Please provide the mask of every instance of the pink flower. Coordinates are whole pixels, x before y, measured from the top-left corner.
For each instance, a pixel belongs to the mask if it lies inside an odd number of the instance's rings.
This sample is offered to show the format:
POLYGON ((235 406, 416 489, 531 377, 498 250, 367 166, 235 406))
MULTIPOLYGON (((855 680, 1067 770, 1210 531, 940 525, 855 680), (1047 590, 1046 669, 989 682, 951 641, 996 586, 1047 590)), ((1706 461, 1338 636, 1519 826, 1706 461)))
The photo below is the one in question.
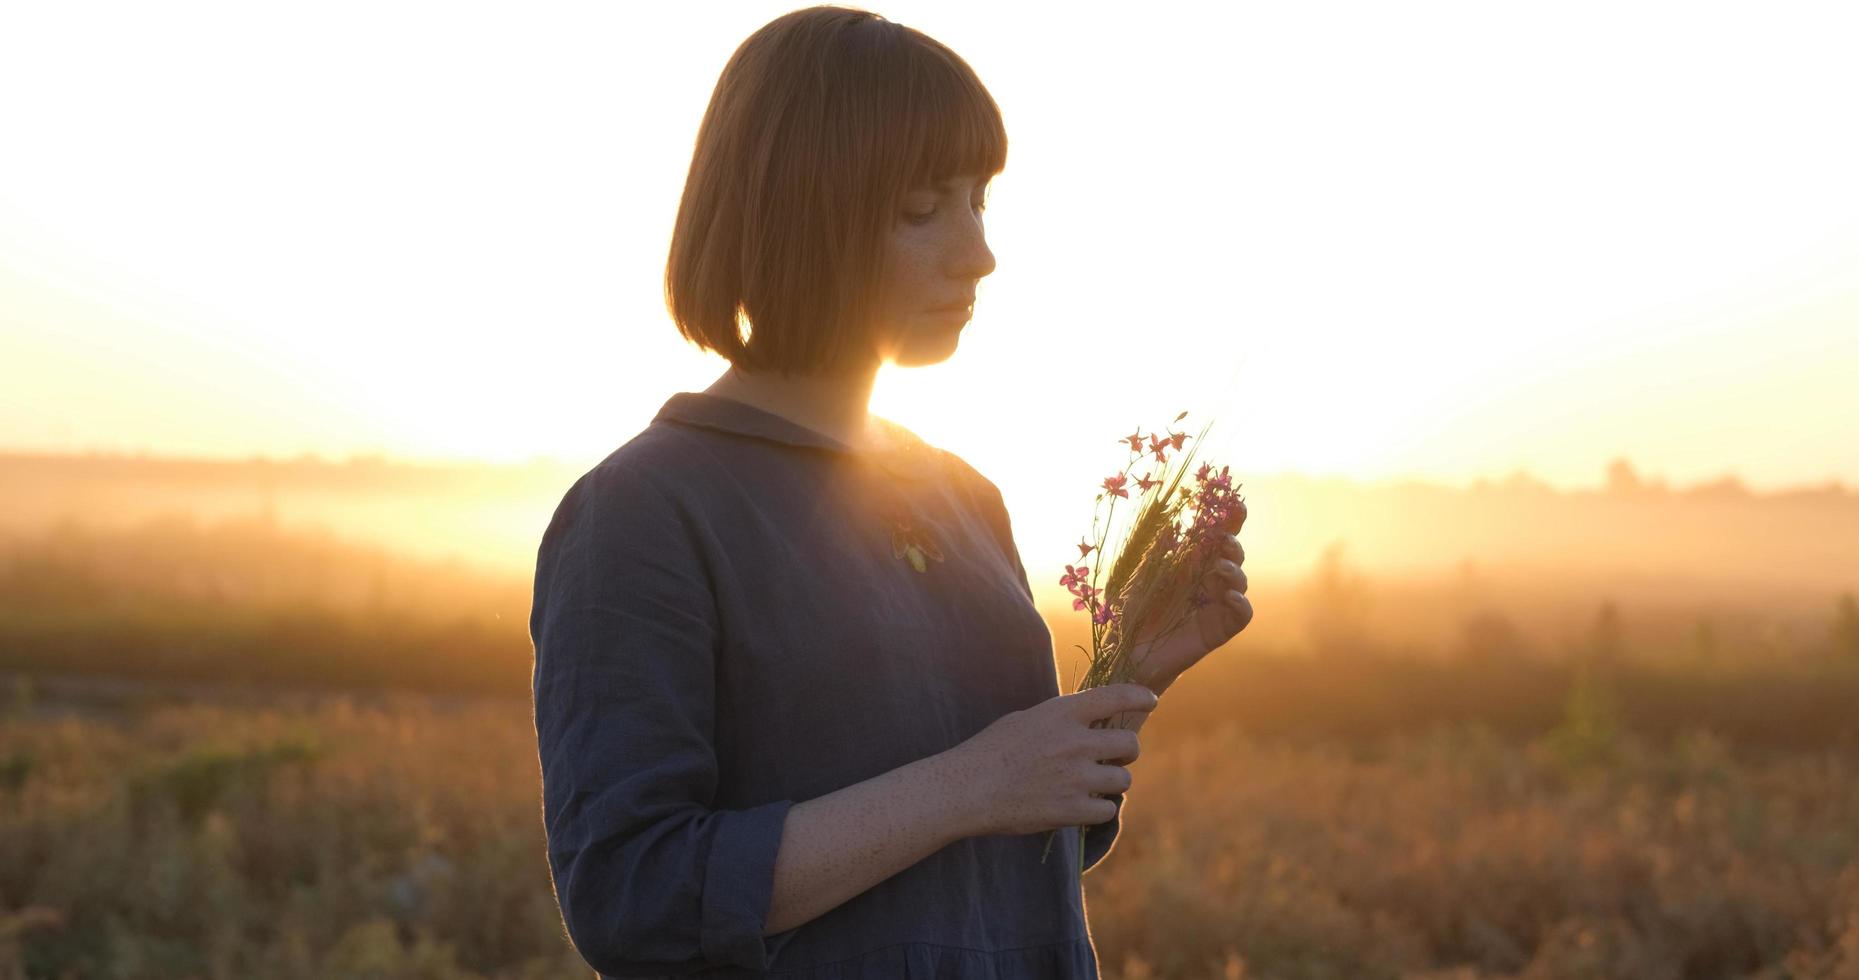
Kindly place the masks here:
MULTIPOLYGON (((1168 509, 1151 546, 1168 561, 1169 580, 1155 583, 1145 599, 1165 607, 1144 615, 1142 623, 1123 623, 1123 628, 1141 632, 1153 625, 1166 622, 1182 608, 1204 607, 1214 602, 1214 596, 1194 586, 1192 579, 1205 571, 1245 515, 1245 506, 1228 468, 1199 464, 1195 483, 1185 486, 1186 460, 1178 473, 1169 473, 1170 454, 1184 452, 1190 434, 1172 429, 1190 414, 1182 411, 1160 434, 1139 429, 1119 439, 1132 450, 1131 464, 1102 480, 1097 506, 1105 506, 1104 497, 1142 498, 1168 484, 1181 485, 1178 497, 1172 486, 1154 502, 1168 509), (1131 472, 1136 457, 1152 454, 1155 464, 1142 474, 1131 472)), ((1105 632, 1094 628, 1123 621, 1122 603, 1089 584, 1093 566, 1066 564, 1059 582, 1073 595, 1073 611, 1088 611, 1093 625, 1093 647, 1100 645, 1105 632)), ((1077 542, 1079 562, 1102 548, 1083 537, 1077 542)))
POLYGON ((1164 450, 1170 446, 1170 440, 1158 438, 1155 434, 1151 433, 1149 451, 1153 453, 1158 463, 1166 463, 1166 457, 1164 450))

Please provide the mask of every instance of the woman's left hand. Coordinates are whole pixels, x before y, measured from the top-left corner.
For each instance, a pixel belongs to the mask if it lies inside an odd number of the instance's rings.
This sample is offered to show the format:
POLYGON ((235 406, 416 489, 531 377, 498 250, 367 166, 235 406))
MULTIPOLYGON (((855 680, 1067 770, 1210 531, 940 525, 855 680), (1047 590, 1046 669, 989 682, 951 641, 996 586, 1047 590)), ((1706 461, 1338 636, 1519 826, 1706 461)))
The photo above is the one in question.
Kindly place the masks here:
POLYGON ((1220 544, 1220 556, 1201 580, 1202 591, 1214 601, 1191 612, 1185 622, 1160 646, 1139 655, 1138 679, 1159 693, 1183 672, 1243 631, 1253 618, 1253 609, 1246 595, 1247 579, 1242 567, 1245 556, 1236 533, 1244 518, 1243 509, 1220 544))

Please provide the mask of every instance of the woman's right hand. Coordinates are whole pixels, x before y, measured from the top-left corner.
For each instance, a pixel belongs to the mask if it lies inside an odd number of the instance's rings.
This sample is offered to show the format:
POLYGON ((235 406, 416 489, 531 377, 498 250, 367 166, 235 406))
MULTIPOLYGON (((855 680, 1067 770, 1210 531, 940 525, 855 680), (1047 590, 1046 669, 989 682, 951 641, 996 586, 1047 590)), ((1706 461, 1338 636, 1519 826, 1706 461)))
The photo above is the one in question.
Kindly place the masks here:
POLYGON ((1091 723, 1130 711, 1153 711, 1159 698, 1145 685, 1119 682, 1056 697, 1025 709, 1006 714, 950 752, 961 762, 963 786, 971 791, 973 836, 1036 833, 1069 826, 1101 824, 1117 815, 1117 803, 1092 794, 1112 795, 1127 791, 1133 779, 1125 766, 1139 757, 1138 733, 1118 727, 1092 728, 1091 723))

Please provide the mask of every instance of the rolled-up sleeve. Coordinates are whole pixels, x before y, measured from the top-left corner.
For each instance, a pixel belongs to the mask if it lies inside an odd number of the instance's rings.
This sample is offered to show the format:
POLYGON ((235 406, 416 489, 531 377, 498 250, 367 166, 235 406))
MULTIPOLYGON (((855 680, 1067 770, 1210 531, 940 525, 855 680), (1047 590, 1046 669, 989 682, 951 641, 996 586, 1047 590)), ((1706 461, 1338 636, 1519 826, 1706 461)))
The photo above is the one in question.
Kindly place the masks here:
POLYGON ((774 864, 791 799, 741 809, 716 809, 719 774, 715 747, 717 618, 711 580, 688 515, 644 475, 610 462, 590 470, 569 489, 556 510, 539 546, 530 627, 534 648, 533 693, 549 865, 567 933, 581 956, 601 974, 624 977, 690 973, 720 965, 767 970, 770 956, 763 935, 772 895, 774 864))

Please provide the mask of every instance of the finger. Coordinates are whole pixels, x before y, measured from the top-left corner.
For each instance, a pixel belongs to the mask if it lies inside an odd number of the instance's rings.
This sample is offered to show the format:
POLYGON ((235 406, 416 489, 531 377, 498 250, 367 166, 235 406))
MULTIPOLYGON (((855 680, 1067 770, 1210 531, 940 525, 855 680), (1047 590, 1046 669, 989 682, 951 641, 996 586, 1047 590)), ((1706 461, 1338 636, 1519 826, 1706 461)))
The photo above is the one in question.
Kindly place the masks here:
POLYGON ((1125 729, 1104 729, 1100 740, 1103 744, 1096 751, 1104 757, 1101 761, 1117 765, 1127 765, 1137 759, 1140 753, 1140 745, 1136 733, 1125 729))
POLYGON ((1227 595, 1226 607, 1228 614, 1236 624, 1232 630, 1235 634, 1245 629, 1253 619, 1254 610, 1248 598, 1241 593, 1229 591, 1227 595))
POLYGON ((1247 588, 1247 577, 1242 569, 1232 561, 1222 559, 1218 562, 1214 570, 1218 575, 1220 581, 1213 584, 1216 589, 1234 589, 1244 594, 1247 588))
POLYGON ((1228 534, 1221 544, 1221 552, 1224 557, 1233 561, 1238 564, 1244 564, 1245 554, 1243 547, 1235 535, 1228 534))
POLYGON ((1089 689, 1077 698, 1079 704, 1076 710, 1081 720, 1088 721, 1113 717, 1125 711, 1148 711, 1157 706, 1159 699, 1151 689, 1144 685, 1133 683, 1115 683, 1089 689))

